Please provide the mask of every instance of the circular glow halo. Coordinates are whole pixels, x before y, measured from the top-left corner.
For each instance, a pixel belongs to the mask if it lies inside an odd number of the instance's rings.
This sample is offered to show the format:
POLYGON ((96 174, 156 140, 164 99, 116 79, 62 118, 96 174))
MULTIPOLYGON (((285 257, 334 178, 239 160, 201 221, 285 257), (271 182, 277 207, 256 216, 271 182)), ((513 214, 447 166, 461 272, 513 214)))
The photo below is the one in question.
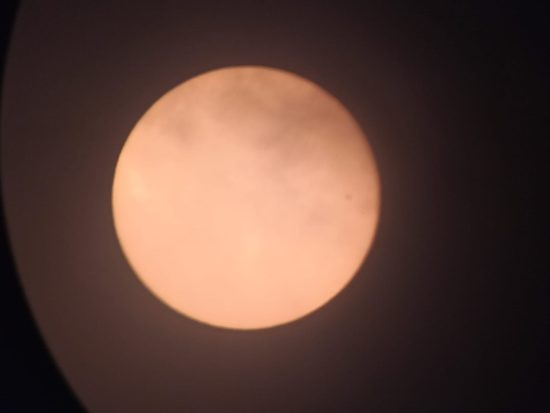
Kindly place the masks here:
POLYGON ((368 142, 352 116, 338 100, 310 81, 282 70, 256 66, 239 66, 210 71, 186 81, 163 96, 144 114, 130 134, 119 156, 113 183, 112 203, 115 229, 124 253, 139 279, 164 303, 186 316, 214 326, 238 329, 265 328, 293 321, 310 313, 326 303, 345 287, 360 267, 372 243, 379 217, 380 194, 377 168, 368 142))

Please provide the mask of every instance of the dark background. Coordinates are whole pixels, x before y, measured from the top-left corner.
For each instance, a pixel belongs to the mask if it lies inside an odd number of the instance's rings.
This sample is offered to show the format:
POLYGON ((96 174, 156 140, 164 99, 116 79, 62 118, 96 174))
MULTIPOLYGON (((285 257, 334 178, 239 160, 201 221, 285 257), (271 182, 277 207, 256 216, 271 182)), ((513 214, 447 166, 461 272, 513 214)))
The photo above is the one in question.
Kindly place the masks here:
MULTIPOLYGON (((9 245, 2 202, 2 220, 0 228, 0 263, 2 271, 0 280, 1 308, 0 356, 1 360, 0 376, 0 411, 8 413, 17 412, 79 412, 84 411, 57 369, 43 342, 27 305, 15 268, 9 245)), ((1 40, 0 57, 3 71, 7 56, 11 31, 15 22, 16 14, 20 1, 3 1, 0 5, 0 19, 1 40)))
MULTIPOLYGON (((384 300, 359 307, 384 315, 367 319, 376 341, 344 328, 339 334, 337 350, 346 363, 327 362, 330 379, 319 391, 333 394, 323 396, 312 412, 550 412, 547 340, 549 283, 545 253, 548 242, 545 208, 549 113, 548 96, 548 10, 529 2, 508 3, 483 1, 469 3, 448 1, 421 4, 390 2, 379 7, 386 21, 376 22, 359 7, 353 7, 354 18, 385 27, 408 60, 418 60, 417 71, 398 85, 377 85, 386 100, 370 108, 370 131, 406 135, 409 124, 422 128, 423 135, 410 134, 414 138, 372 142, 380 165, 383 182, 383 213, 379 236, 373 254, 373 268, 404 268, 388 261, 392 254, 375 254, 376 249, 391 247, 399 251, 394 260, 404 260, 411 271, 392 283, 375 280, 373 286, 384 300), (409 117, 394 123, 386 118, 400 95, 420 96, 418 107, 411 108, 409 117), (393 217, 407 224, 392 226, 393 217), (438 126, 429 127, 435 117, 438 126)), ((82 411, 44 346, 27 306, 10 255, 6 230, 2 227, 1 248, 3 273, 0 286, 2 311, 0 412, 67 412, 82 411)), ((4 57, 17 2, 1 3, 3 54, 4 57)), ((347 7, 341 2, 336 5, 299 6, 301 10, 329 21, 333 7, 347 7)), ((365 286, 365 282, 346 294, 350 300, 365 286)), ((267 407, 265 411, 289 411, 282 407, 267 407)), ((290 411, 307 411, 307 404, 294 403, 302 409, 290 411)), ((299 397, 281 392, 280 399, 299 397)), ((405 57, 394 56, 396 66, 405 57)), ((330 30, 345 29, 335 24, 330 30)))

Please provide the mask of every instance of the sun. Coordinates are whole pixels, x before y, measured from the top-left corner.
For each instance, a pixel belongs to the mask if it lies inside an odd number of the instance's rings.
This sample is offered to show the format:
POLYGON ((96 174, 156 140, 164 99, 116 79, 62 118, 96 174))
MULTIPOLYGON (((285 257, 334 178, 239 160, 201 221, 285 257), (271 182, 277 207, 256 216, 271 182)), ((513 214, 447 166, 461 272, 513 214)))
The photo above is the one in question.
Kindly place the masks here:
POLYGON ((301 318, 325 304, 347 285, 359 269, 371 246, 378 222, 380 203, 378 172, 371 148, 362 130, 347 109, 334 97, 313 82, 287 71, 259 66, 238 66, 209 71, 193 78, 172 89, 153 104, 137 123, 120 152, 113 180, 112 203, 115 228, 122 250, 136 275, 150 291, 169 307, 186 316, 213 326, 237 329, 255 329, 275 326, 301 318))

